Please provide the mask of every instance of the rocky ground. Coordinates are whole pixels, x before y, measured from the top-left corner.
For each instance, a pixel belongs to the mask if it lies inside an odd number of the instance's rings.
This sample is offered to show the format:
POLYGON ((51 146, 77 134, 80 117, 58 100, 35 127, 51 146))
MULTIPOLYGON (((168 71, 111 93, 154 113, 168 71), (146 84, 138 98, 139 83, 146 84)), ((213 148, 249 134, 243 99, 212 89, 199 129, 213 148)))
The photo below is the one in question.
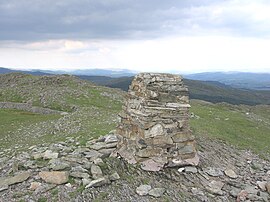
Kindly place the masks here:
POLYGON ((120 158, 110 157, 118 141, 117 137, 112 133, 95 140, 90 140, 83 146, 73 138, 68 138, 64 141, 55 144, 32 146, 27 151, 12 157, 4 157, 0 159, 0 171, 1 175, 0 186, 0 201, 67 201, 165 201, 270 201, 270 166, 269 162, 248 151, 241 151, 220 141, 197 136, 199 155, 201 160, 198 167, 167 168, 159 172, 149 172, 142 170, 139 166, 130 165, 120 158))

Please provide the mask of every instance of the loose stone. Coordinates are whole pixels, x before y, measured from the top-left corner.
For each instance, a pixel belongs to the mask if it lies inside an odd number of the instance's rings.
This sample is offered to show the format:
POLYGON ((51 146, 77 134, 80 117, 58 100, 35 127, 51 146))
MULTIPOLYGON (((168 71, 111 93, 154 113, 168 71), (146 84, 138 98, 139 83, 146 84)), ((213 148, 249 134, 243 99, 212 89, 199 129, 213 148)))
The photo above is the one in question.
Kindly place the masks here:
POLYGON ((136 188, 136 193, 141 196, 149 195, 148 194, 151 189, 151 186, 149 185, 140 185, 140 186, 136 188))
POLYGON ((231 169, 226 169, 224 172, 226 176, 231 177, 229 178, 236 179, 238 177, 236 173, 231 169))
POLYGON ((94 164, 91 166, 91 173, 93 178, 96 179, 103 177, 103 175, 102 171, 100 167, 94 164))
POLYGON ((118 173, 116 172, 115 172, 109 176, 109 178, 111 181, 115 181, 119 179, 120 179, 120 177, 118 173))
POLYGON ((97 187, 105 185, 110 183, 109 179, 108 179, 104 177, 97 179, 90 182, 85 188, 97 187))
POLYGON ((209 167, 205 169, 205 172, 209 175, 214 177, 218 177, 223 175, 223 172, 220 170, 222 169, 209 167))
POLYGON ((221 190, 224 185, 224 183, 220 181, 216 181, 215 180, 211 181, 208 185, 208 190, 212 193, 218 195, 222 195, 225 193, 221 190))
POLYGON ((16 175, 12 177, 10 177, 0 178, 0 188, 5 189, 7 186, 15 184, 20 183, 28 179, 31 175, 31 173, 29 172, 23 172, 21 173, 16 175))
POLYGON ((149 191, 149 195, 157 198, 162 196, 164 194, 165 190, 164 188, 154 188, 149 191))
POLYGON ((186 173, 197 173, 198 171, 196 167, 190 166, 188 166, 184 168, 186 173))
POLYGON ((30 190, 34 191, 40 187, 41 185, 41 183, 39 182, 32 182, 29 188, 30 190))
POLYGON ((50 150, 46 150, 44 154, 43 153, 43 158, 46 159, 54 159, 58 158, 58 154, 59 155, 57 152, 53 152, 50 150))

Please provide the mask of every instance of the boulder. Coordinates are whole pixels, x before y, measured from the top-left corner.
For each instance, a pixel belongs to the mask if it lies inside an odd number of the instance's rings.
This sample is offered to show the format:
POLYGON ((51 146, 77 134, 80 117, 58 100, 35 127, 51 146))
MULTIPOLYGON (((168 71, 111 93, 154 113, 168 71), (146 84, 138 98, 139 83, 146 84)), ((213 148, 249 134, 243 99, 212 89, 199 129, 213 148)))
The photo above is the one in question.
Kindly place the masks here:
POLYGON ((12 177, 8 177, 0 178, 0 189, 4 189, 8 187, 10 185, 11 185, 15 184, 20 183, 28 179, 31 175, 31 173, 29 172, 24 172, 20 173, 12 177))
POLYGON ((67 182, 68 182, 69 174, 68 172, 62 171, 50 171, 52 172, 45 171, 41 171, 39 174, 39 175, 45 182, 55 184, 63 184, 67 182))

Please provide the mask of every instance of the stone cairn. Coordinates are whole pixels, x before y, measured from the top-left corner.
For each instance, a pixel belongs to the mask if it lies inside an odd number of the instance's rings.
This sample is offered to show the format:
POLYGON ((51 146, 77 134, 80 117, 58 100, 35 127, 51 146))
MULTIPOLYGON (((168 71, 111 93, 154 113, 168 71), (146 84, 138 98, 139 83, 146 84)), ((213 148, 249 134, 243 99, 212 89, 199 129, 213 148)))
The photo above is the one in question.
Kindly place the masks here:
POLYGON ((195 147, 195 140, 189 126, 189 107, 190 109, 188 88, 183 83, 183 78, 177 75, 154 73, 140 73, 135 77, 130 86, 122 112, 119 115, 121 120, 116 130, 121 139, 118 145, 117 153, 131 164, 140 163, 143 170, 152 171, 158 171, 165 167, 183 166, 190 165, 197 165, 199 160, 195 147))

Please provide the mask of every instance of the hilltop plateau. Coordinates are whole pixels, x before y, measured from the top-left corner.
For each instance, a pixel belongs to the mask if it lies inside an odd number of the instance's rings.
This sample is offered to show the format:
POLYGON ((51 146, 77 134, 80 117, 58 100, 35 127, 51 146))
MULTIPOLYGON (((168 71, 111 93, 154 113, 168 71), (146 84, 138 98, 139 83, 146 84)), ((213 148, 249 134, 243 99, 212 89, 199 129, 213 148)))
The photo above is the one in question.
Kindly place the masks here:
MULTIPOLYGON (((26 104, 15 109, 3 104, 0 110, 0 171, 1 175, 0 188, 0 201, 97 201, 218 201, 269 201, 270 163, 270 105, 234 105, 223 102, 219 103, 208 102, 196 99, 191 100, 190 121, 191 127, 197 140, 197 147, 201 160, 198 167, 186 167, 182 169, 168 168, 157 173, 147 172, 136 166, 130 165, 121 159, 112 157, 108 157, 114 149, 118 139, 110 131, 114 129, 118 122, 117 114, 120 112, 126 93, 120 90, 101 86, 69 75, 35 76, 18 73, 0 75, 0 103, 26 104), (34 106, 42 111, 48 109, 56 113, 33 113, 34 106), (49 171, 54 173, 60 181, 56 182, 50 181, 49 171), (146 196, 140 196, 143 190, 146 196), (148 185, 143 187, 139 185, 148 185)), ((214 96, 216 88, 208 88, 208 92, 214 96)))

